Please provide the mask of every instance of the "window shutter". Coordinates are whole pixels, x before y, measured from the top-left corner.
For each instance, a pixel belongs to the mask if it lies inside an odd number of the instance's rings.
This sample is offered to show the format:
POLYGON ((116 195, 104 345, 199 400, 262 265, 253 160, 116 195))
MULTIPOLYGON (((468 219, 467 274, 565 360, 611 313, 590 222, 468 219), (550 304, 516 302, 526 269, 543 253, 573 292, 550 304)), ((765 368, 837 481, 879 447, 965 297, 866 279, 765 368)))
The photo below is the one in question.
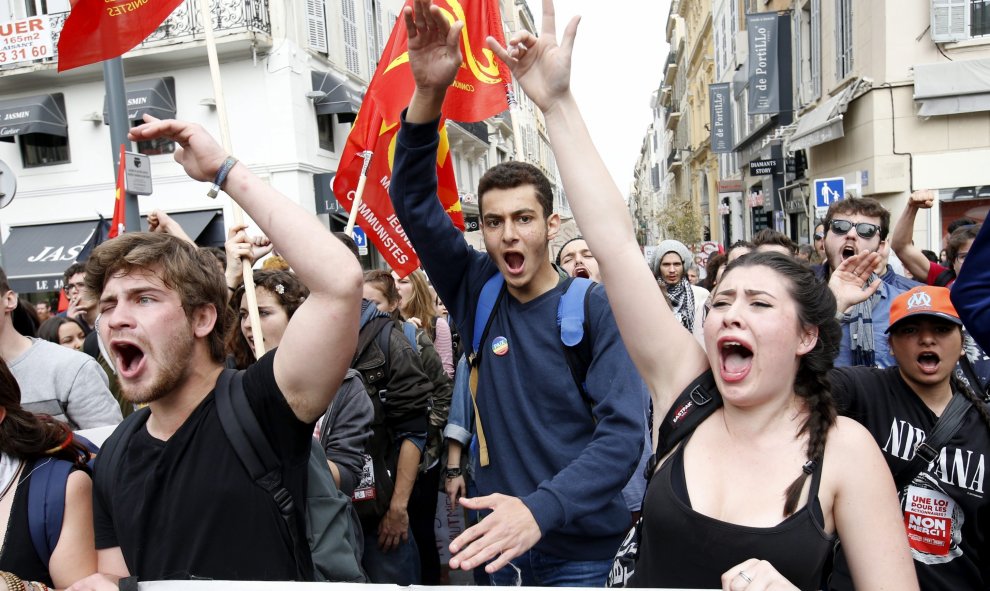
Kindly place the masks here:
POLYGON ((378 30, 375 6, 375 0, 364 0, 365 4, 365 23, 368 54, 369 70, 372 74, 377 66, 380 54, 380 47, 378 43, 378 36, 375 32, 378 30))
POLYGON ((326 23, 324 9, 324 0, 306 0, 305 4, 306 12, 306 24, 307 28, 308 44, 310 48, 323 53, 328 53, 326 23))
POLYGON ((361 75, 360 61, 355 0, 342 0, 341 4, 343 17, 342 21, 344 32, 345 64, 347 69, 352 73, 359 76, 361 75))
POLYGON ((969 8, 970 0, 931 0, 931 29, 930 34, 933 41, 937 43, 951 42, 969 39, 969 8))

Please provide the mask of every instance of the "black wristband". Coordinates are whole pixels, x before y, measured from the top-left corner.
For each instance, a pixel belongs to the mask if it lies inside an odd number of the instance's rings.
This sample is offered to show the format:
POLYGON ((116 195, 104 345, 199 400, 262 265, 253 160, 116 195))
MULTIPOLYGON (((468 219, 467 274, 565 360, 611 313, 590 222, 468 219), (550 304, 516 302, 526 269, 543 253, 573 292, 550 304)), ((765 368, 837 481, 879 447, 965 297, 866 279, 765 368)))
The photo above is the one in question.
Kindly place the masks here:
POLYGON ((444 479, 451 479, 459 477, 463 475, 463 469, 459 467, 446 467, 443 471, 444 479))

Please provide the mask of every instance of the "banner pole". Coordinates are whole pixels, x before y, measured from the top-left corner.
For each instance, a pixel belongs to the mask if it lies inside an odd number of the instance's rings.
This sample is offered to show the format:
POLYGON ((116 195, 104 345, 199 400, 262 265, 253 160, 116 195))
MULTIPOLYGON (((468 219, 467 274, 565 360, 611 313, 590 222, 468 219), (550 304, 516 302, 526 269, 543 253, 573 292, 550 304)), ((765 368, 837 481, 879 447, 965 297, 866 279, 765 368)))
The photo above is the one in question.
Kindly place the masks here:
POLYGON ((358 184, 349 214, 347 223, 345 227, 345 233, 349 236, 351 236, 362 200, 367 178, 367 173, 373 153, 370 151, 364 151, 359 154, 364 160, 358 184))
MULTIPOLYGON (((209 0, 198 0, 201 18, 204 26, 207 53, 214 92, 221 142, 224 149, 228 154, 232 154, 232 149, 227 114, 211 17, 208 4, 209 0)), ((249 255, 242 259, 242 273, 245 297, 248 305, 249 319, 253 334, 256 359, 265 354, 264 341, 253 278, 252 262, 249 255)), ((244 223, 243 209, 232 199, 231 204, 234 225, 240 225, 244 223)))

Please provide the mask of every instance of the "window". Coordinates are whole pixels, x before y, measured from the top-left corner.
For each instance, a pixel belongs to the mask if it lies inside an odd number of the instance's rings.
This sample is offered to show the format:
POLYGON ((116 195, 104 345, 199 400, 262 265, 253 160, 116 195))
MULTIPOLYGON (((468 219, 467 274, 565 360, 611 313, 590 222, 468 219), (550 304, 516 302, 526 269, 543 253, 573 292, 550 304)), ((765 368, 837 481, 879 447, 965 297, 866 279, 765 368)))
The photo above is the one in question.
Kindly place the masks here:
POLYGON ((325 8, 323 0, 306 0, 305 7, 308 44, 310 48, 325 54, 328 52, 326 19, 325 18, 325 8))
POLYGON ((934 42, 939 43, 959 41, 990 35, 990 0, 931 0, 931 37, 934 42))
POLYGON ((0 0, 0 22, 4 22, 10 20, 17 20, 40 15, 67 12, 71 9, 69 0, 0 0))
POLYGON ((821 43, 820 0, 805 0, 801 8, 794 13, 795 22, 794 26, 796 41, 795 79, 796 83, 798 104, 802 107, 812 103, 820 97, 821 91, 821 43))
POLYGON ((343 18, 342 19, 344 45, 345 51, 345 64, 347 69, 356 75, 361 76, 357 21, 355 5, 355 0, 342 0, 341 5, 343 18))
POLYGON ((332 152, 335 151, 334 136, 333 130, 334 126, 333 117, 332 113, 324 115, 317 115, 317 126, 319 143, 319 147, 332 152))
POLYGON ((848 76, 852 73, 853 59, 853 37, 852 0, 836 0, 836 80, 841 80, 848 76))
POLYGON ((384 48, 384 43, 382 29, 381 5, 379 0, 365 0, 365 18, 367 45, 369 61, 369 71, 373 74, 377 66, 384 48))
POLYGON ((69 157, 68 138, 60 136, 42 133, 27 133, 19 136, 20 150, 24 167, 29 168, 66 163, 70 161, 69 157))

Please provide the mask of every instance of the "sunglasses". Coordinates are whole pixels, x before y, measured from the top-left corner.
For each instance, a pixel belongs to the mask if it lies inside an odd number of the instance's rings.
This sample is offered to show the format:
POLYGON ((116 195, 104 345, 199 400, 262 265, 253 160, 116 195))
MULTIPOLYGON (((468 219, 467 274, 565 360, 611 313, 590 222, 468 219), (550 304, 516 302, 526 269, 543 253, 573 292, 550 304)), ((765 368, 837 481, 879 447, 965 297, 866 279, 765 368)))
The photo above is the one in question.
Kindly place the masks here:
POLYGON ((824 238, 824 234, 820 233, 816 233, 814 234, 814 238, 817 242, 817 240, 823 240, 824 238))
POLYGON ((864 222, 856 224, 846 220, 837 219, 830 222, 830 228, 832 232, 841 235, 847 234, 854 226, 858 235, 865 239, 870 239, 877 235, 880 230, 880 226, 864 222))

